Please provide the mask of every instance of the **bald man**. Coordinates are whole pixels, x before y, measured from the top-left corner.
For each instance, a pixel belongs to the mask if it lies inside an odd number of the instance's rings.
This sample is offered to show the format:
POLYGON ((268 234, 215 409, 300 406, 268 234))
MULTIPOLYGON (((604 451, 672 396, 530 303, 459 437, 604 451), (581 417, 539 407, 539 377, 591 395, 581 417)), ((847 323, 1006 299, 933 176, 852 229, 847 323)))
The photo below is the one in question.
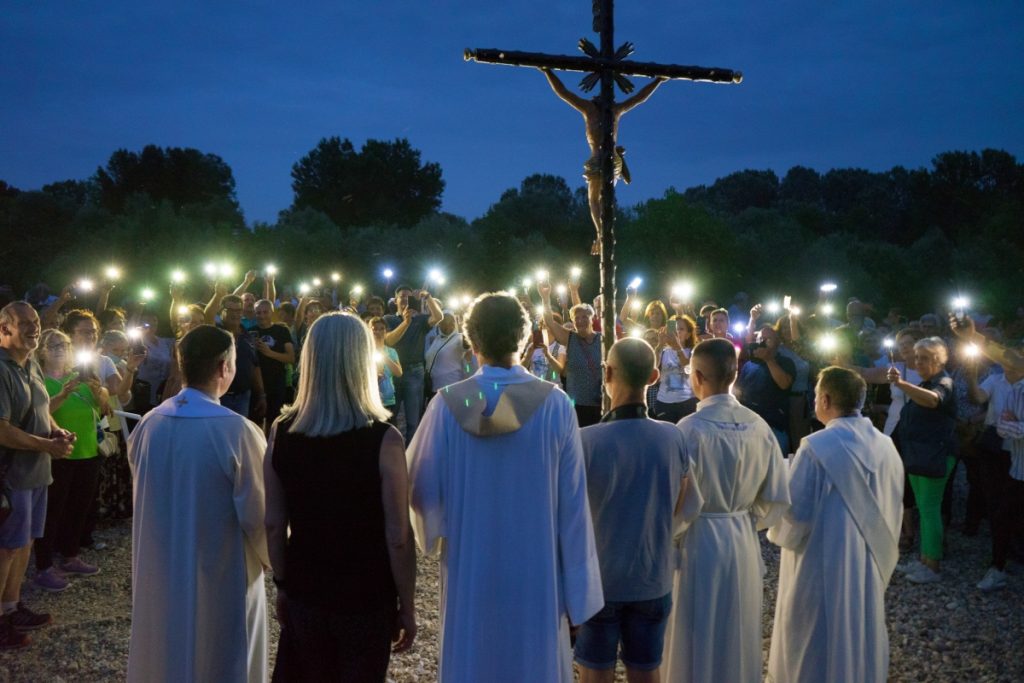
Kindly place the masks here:
POLYGON ((681 432, 670 423, 651 420, 647 415, 646 388, 658 380, 653 348, 642 339, 626 338, 614 343, 604 368, 604 387, 611 400, 611 409, 598 424, 581 429, 587 476, 587 487, 605 598, 604 609, 581 626, 575 646, 575 658, 580 668, 580 683, 612 682, 620 644, 629 683, 658 682, 665 630, 671 608, 672 570, 672 515, 686 484, 688 464, 681 432))

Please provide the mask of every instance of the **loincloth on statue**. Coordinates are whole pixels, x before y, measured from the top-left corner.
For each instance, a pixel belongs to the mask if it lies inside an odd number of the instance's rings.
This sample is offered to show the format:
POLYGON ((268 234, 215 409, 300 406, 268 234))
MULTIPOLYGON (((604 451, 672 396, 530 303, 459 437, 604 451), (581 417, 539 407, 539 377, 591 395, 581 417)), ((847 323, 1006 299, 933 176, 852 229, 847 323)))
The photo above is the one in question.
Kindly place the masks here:
MULTIPOLYGON (((617 182, 620 178, 628 185, 631 180, 630 173, 624 159, 626 151, 623 146, 617 146, 613 155, 614 182, 617 182)), ((601 177, 601 162, 599 154, 595 153, 592 157, 585 162, 583 176, 588 182, 593 181, 599 181, 601 177)))

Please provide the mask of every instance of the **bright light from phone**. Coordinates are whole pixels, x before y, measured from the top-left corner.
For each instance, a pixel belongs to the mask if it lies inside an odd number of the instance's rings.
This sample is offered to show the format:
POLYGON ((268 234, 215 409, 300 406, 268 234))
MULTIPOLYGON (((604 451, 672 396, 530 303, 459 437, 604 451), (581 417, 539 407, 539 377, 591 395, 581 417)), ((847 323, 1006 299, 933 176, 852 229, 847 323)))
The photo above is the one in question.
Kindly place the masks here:
POLYGON ((539 305, 535 307, 535 311, 534 311, 536 316, 539 317, 543 316, 544 314, 545 309, 543 305, 539 305))
POLYGON ((636 327, 638 328, 633 328, 630 332, 630 336, 633 338, 643 338, 644 331, 643 328, 636 327))
POLYGON ((556 292, 559 297, 564 296, 567 292, 567 288, 565 284, 560 284, 556 286, 556 292))
POLYGON ((304 295, 309 293, 311 289, 309 283, 300 283, 299 290, 300 294, 304 295))
POLYGON ((462 304, 466 306, 467 306, 472 303, 473 299, 472 295, 466 294, 462 295, 462 304))
POLYGON ((171 272, 170 277, 171 282, 177 284, 183 283, 187 277, 186 273, 180 269, 176 269, 171 272))
POLYGON ((362 286, 358 284, 352 288, 352 293, 356 295, 356 296, 360 296, 363 294, 364 290, 363 286, 362 286))
POLYGON ((978 357, 980 353, 980 349, 977 345, 973 343, 968 343, 964 348, 964 355, 968 358, 974 359, 978 357))
POLYGON ((670 292, 673 297, 685 301, 687 301, 692 298, 695 290, 694 286, 691 282, 685 281, 678 282, 673 285, 670 292))
POLYGON ((273 276, 277 274, 278 270, 276 266, 272 264, 268 264, 265 268, 265 274, 273 276))
POLYGON ((582 271, 581 267, 575 266, 570 269, 570 275, 574 280, 578 280, 581 277, 582 271))
POLYGON ((226 278, 233 277, 235 273, 235 268, 231 263, 224 262, 219 265, 218 271, 220 276, 226 278))
POLYGON ((75 354, 75 364, 78 366, 87 366, 93 364, 96 356, 95 352, 88 350, 78 350, 75 354))
POLYGON ((831 334, 826 334, 818 339, 817 346, 823 352, 834 352, 838 347, 838 342, 835 336, 831 334))
POLYGON ((532 286, 533 282, 532 278, 526 277, 522 279, 522 283, 524 288, 528 288, 532 286))
POLYGON ((374 360, 377 364, 382 364, 384 359, 384 358, 383 354, 379 351, 375 351, 373 354, 374 360))
POLYGON ((428 271, 428 281, 435 284, 440 285, 444 284, 445 280, 444 273, 439 269, 435 268, 428 271))
POLYGON ((538 282, 545 282, 549 279, 549 274, 547 270, 541 269, 535 272, 535 277, 538 282))
POLYGON ((952 302, 953 308, 959 311, 966 309, 970 306, 970 300, 966 297, 960 296, 955 298, 954 298, 952 302))
POLYGON ((642 278, 638 277, 634 277, 630 282, 628 287, 635 290, 639 288, 642 283, 642 278))
POLYGON ((322 281, 319 277, 314 277, 311 281, 312 285, 315 287, 321 287, 322 285, 322 281))
POLYGON ((821 307, 821 313, 827 316, 831 315, 834 311, 834 306, 830 304, 823 304, 821 307))
POLYGON ((801 314, 801 310, 798 306, 792 306, 789 308, 789 312, 791 316, 798 316, 801 314))
POLYGON ((83 292, 91 292, 94 288, 94 283, 89 278, 83 278, 78 281, 77 286, 78 289, 83 292))
POLYGON ((341 278, 341 274, 337 272, 333 272, 330 276, 332 282, 336 283, 340 282, 341 278))
POLYGON ((642 307, 642 303, 639 301, 633 301, 631 305, 631 309, 634 310, 638 310, 642 307))
POLYGON ((828 283, 823 283, 820 287, 820 291, 824 293, 830 293, 834 292, 837 288, 837 284, 830 282, 826 282, 828 283))
POLYGON ((120 279, 122 274, 120 269, 115 266, 108 266, 104 271, 104 275, 108 280, 115 281, 120 279))
POLYGON ((732 327, 733 331, 737 334, 743 334, 746 330, 746 325, 740 322, 736 322, 732 327))
POLYGON ((216 277, 219 271, 218 267, 215 263, 209 262, 204 265, 203 270, 206 275, 211 278, 216 277))
POLYGON ((891 349, 894 347, 895 343, 893 339, 891 338, 885 338, 883 341, 883 346, 887 349, 891 349))
POLYGON ((769 314, 776 314, 780 312, 781 308, 780 304, 775 301, 771 301, 766 304, 765 309, 769 314))
POLYGON ((141 298, 143 302, 152 301, 155 297, 155 293, 153 289, 147 287, 141 290, 141 298))
POLYGON ((179 306, 176 313, 180 316, 190 316, 191 312, 188 306, 179 306))

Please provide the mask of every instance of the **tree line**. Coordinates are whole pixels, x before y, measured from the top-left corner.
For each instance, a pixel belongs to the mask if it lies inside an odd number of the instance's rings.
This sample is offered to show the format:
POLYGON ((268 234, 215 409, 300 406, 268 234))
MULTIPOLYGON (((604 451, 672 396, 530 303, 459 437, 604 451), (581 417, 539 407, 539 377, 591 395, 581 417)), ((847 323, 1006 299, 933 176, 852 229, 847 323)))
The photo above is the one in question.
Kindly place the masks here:
MULTIPOLYGON (((0 180, 1 279, 20 293, 41 279, 58 288, 90 268, 117 261, 130 267, 132 280, 163 288, 170 267, 197 268, 205 259, 230 260, 245 268, 274 260, 287 283, 339 268, 349 283, 360 282, 382 290, 380 270, 386 264, 414 286, 429 266, 442 265, 465 289, 506 288, 538 266, 590 265, 590 289, 597 288, 596 260, 586 255, 593 235, 584 191, 553 175, 533 174, 501 194, 484 215, 471 221, 440 211, 444 182, 439 164, 425 161, 408 140, 368 140, 358 149, 349 139, 324 138, 292 167, 293 202, 273 223, 246 222, 236 197, 232 169, 218 156, 193 149, 146 147, 140 151, 117 150, 89 179, 56 181, 37 190, 19 190, 0 180)), ((835 169, 823 173, 797 165, 780 178, 772 170, 742 170, 702 186, 668 190, 662 197, 619 208, 616 229, 619 279, 637 274, 654 284, 686 276, 697 283, 699 294, 725 301, 740 289, 757 296, 792 294, 809 300, 819 280, 837 280, 845 292, 880 305, 901 305, 911 311, 939 309, 953 291, 967 292, 994 312, 1009 313, 1024 301, 1016 289, 1024 273, 1024 167, 1005 150, 940 152, 928 168, 887 170, 835 169)))

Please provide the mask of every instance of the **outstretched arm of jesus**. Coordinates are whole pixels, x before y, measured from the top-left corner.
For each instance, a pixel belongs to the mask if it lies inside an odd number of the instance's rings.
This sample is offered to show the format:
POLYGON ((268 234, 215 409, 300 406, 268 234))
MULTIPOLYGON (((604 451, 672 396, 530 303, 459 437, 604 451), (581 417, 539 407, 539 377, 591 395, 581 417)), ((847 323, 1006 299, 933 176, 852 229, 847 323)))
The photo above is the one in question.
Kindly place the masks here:
POLYGON ((616 114, 619 115, 623 114, 635 107, 641 104, 651 97, 656 89, 668 79, 658 77, 649 83, 632 97, 616 105, 616 114))
POLYGON ((541 70, 547 79, 552 89, 557 96, 582 114, 587 115, 589 102, 568 90, 562 82, 550 69, 541 67, 541 70))

